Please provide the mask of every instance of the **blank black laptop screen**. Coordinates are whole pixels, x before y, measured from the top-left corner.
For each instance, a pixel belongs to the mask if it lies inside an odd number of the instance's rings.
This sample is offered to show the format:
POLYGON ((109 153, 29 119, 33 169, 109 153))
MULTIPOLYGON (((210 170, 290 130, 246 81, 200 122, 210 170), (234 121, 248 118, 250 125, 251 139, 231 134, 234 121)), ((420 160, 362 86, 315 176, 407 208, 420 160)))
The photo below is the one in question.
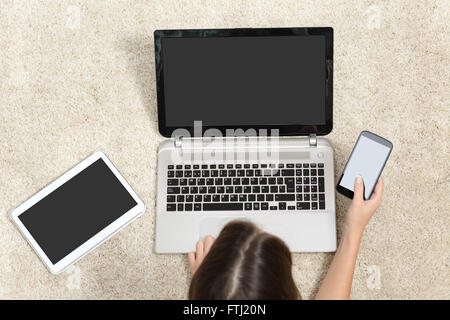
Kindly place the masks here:
POLYGON ((310 125, 325 125, 325 101, 326 79, 325 36, 320 35, 300 36, 288 36, 178 38, 162 38, 162 45, 165 111, 165 125, 169 127, 192 127, 194 120, 203 120, 203 126, 268 126, 305 124, 310 125))

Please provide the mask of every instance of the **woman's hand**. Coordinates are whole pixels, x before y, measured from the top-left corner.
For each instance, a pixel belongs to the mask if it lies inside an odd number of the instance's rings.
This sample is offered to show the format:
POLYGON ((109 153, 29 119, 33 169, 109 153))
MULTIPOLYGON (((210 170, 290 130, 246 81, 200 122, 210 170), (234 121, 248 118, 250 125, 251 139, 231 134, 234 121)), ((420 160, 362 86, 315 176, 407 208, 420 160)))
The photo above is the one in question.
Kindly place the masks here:
POLYGON ((207 236, 206 236, 204 241, 199 240, 196 245, 196 252, 192 252, 188 253, 188 259, 190 266, 192 274, 193 276, 201 264, 203 260, 210 250, 211 247, 215 240, 215 238, 209 235, 207 236))
POLYGON ((348 236, 360 238, 367 224, 381 203, 383 194, 384 180, 380 177, 373 193, 369 200, 364 200, 364 186, 362 178, 359 176, 355 178, 354 191, 354 196, 351 204, 348 210, 345 221, 345 232, 348 236))

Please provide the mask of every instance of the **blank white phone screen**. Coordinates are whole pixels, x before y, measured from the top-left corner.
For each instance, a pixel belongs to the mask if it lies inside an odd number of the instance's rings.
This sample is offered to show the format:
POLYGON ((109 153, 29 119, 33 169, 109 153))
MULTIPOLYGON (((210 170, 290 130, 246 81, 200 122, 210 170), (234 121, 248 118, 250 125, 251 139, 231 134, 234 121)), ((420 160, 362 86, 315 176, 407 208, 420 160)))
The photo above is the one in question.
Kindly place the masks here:
POLYGON ((390 148, 368 138, 362 135, 361 135, 357 144, 349 160, 340 183, 340 185, 354 192, 354 181, 356 176, 359 175, 363 178, 365 189, 364 199, 369 199, 371 192, 377 181, 378 175, 382 169, 386 159, 390 153, 390 148))

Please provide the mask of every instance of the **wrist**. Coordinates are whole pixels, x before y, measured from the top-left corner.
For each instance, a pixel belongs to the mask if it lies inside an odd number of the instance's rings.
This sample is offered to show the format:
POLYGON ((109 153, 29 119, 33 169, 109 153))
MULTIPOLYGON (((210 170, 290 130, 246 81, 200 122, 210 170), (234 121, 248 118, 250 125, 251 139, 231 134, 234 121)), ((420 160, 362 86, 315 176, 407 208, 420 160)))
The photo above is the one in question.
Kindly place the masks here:
POLYGON ((354 228, 350 228, 346 226, 344 226, 344 230, 342 239, 348 242, 355 244, 359 244, 361 240, 363 232, 363 230, 358 229, 354 228))

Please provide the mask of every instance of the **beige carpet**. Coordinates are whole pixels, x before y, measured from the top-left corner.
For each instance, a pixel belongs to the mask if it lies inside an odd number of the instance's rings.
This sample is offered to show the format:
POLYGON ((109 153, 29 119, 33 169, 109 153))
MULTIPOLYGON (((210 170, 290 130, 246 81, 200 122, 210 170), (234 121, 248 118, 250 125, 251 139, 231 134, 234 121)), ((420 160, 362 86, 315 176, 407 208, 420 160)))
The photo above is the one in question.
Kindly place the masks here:
MULTIPOLYGON (((366 128, 393 141, 394 151, 384 172, 386 183, 384 202, 365 232, 356 268, 352 294, 353 299, 375 299, 450 298, 449 249, 450 245, 448 140, 449 136, 449 1, 205 1, 72 1, 2 0, 0 6, 0 211, 0 298, 71 298, 185 299, 190 278, 186 257, 182 255, 154 255, 156 150, 161 138, 157 131, 153 30, 160 28, 214 28, 312 26, 332 26, 335 32, 334 129, 329 136, 335 147, 336 176, 340 174, 358 133, 366 128), (149 207, 144 215, 58 277, 50 274, 10 221, 8 212, 89 154, 98 149, 104 150, 149 207)), ((294 276, 304 298, 313 297, 330 264, 333 254, 294 254, 294 276)), ((349 201, 337 194, 338 236, 349 201)))

